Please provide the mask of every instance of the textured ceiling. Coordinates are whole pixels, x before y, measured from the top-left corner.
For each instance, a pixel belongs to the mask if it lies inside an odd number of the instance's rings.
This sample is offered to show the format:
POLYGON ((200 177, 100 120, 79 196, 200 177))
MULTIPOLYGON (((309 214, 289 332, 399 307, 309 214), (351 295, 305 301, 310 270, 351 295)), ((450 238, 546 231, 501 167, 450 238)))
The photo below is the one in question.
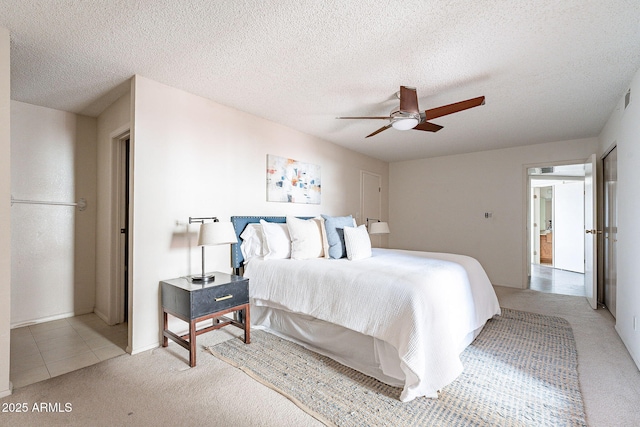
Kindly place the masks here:
POLYGON ((126 89, 126 82, 134 73, 296 129, 383 160, 396 161, 554 141, 597 136, 640 67, 640 0, 493 0, 481 1, 425 0, 388 0, 348 2, 307 0, 251 1, 233 0, 137 0, 69 1, 5 0, 0 3, 0 25, 11 30, 11 99, 82 114, 96 115, 126 89), (416 86, 421 110, 485 95, 486 105, 434 120, 445 128, 437 133, 389 129, 369 139, 363 138, 386 122, 335 120, 336 116, 386 115, 399 104, 394 95, 401 85, 416 86))

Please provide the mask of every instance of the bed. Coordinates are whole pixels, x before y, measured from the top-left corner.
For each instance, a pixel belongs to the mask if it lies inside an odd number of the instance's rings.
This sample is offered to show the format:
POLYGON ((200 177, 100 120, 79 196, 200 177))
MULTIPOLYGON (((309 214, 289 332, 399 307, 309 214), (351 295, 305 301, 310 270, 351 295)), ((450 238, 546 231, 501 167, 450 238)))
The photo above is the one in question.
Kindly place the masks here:
MULTIPOLYGON (((239 243, 232 246, 232 266, 250 280, 251 321, 253 325, 295 342, 388 384, 402 388, 400 401, 409 401, 421 396, 437 399, 439 390, 457 378, 463 370, 459 355, 479 333, 487 320, 501 313, 497 298, 483 267, 473 258, 461 255, 375 248, 365 248, 367 256, 356 258, 354 248, 347 257, 328 258, 328 244, 323 240, 323 255, 302 259, 283 256, 253 256, 245 263, 246 249, 251 239, 242 238, 244 231, 257 230, 263 223, 265 232, 276 224, 285 229, 286 217, 231 217, 239 243)), ((345 240, 359 229, 355 224, 344 227, 345 240)), ((314 221, 314 218, 299 218, 294 221, 314 221)), ((329 232, 320 227, 323 238, 329 232)))

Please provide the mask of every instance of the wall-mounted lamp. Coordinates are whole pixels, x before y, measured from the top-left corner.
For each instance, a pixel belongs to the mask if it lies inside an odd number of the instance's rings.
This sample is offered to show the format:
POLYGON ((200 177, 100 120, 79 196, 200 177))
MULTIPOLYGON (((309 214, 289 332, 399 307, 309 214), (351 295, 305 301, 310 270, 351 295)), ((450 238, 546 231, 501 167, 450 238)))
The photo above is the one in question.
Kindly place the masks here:
POLYGON ((238 243, 233 226, 230 222, 221 222, 215 217, 189 217, 189 224, 196 223, 201 223, 197 244, 202 247, 202 273, 200 276, 194 275, 189 277, 192 282, 206 283, 214 280, 215 276, 213 274, 205 275, 205 246, 210 246, 217 245, 238 243))
POLYGON ((366 221, 367 227, 369 234, 386 234, 391 233, 387 222, 383 222, 378 219, 372 218, 367 218, 366 221))

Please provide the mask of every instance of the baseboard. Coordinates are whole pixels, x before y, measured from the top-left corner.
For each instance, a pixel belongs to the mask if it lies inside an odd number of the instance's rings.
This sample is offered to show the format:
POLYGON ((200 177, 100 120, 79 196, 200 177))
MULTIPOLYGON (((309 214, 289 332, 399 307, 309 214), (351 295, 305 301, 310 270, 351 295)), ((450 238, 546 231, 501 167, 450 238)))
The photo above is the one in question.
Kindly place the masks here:
POLYGON ((515 285, 503 284, 496 284, 492 283, 492 287, 510 288, 511 289, 518 290, 522 290, 527 289, 526 287, 524 288, 520 286, 515 285))
POLYGON ((5 390, 0 391, 0 398, 2 398, 11 395, 13 390, 13 386, 12 382, 9 382, 9 388, 5 390))
POLYGON ((68 313, 58 314, 59 315, 45 317, 31 320, 24 321, 17 323, 12 323, 10 327, 12 329, 44 323, 53 321, 67 318, 74 317, 73 311, 68 313))
POLYGON ((87 314, 94 313, 104 321, 108 324, 106 317, 101 313, 100 313, 92 307, 87 307, 82 309, 77 310, 52 316, 48 316, 36 319, 24 321, 16 323, 11 323, 10 328, 12 329, 44 323, 62 319, 64 319, 87 314))
POLYGON ((614 324, 614 329, 618 335, 626 349, 629 355, 635 364, 639 371, 640 369, 640 362, 635 356, 631 349, 627 344, 617 324, 615 326, 614 324))
POLYGON ((131 351, 130 355, 135 355, 141 353, 158 348, 161 346, 161 343, 155 343, 157 344, 152 344, 141 348, 137 348, 137 349, 131 351))
POLYGON ((108 316, 103 313, 99 310, 94 308, 94 313, 97 316, 107 324, 109 324, 108 317, 108 316))

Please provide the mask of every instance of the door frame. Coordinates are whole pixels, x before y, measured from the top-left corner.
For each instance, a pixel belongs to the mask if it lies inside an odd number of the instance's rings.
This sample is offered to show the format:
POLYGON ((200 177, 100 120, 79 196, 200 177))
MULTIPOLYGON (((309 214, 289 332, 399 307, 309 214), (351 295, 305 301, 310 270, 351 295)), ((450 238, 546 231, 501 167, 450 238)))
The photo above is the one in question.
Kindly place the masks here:
MULTIPOLYGON (((362 224, 366 224, 367 215, 364 211, 364 196, 365 190, 364 186, 365 180, 365 175, 368 175, 372 177, 377 178, 378 182, 378 203, 377 210, 376 219, 383 220, 382 215, 382 175, 377 173, 364 170, 360 170, 360 215, 362 224)), ((382 243, 382 236, 378 236, 379 243, 378 241, 379 247, 382 243)))
MULTIPOLYGON (((600 177, 600 181, 598 184, 598 217, 597 228, 604 231, 604 215, 605 203, 604 198, 605 192, 604 188, 606 184, 604 176, 604 160, 617 146, 617 139, 607 148, 599 158, 597 163, 598 171, 598 177, 600 177)), ((598 302, 599 306, 605 307, 604 294, 604 252, 606 248, 605 246, 604 239, 599 239, 598 244, 598 302)))
POLYGON ((112 136, 112 163, 111 178, 112 182, 111 209, 111 259, 110 263, 112 272, 109 287, 109 324, 122 323, 125 317, 125 309, 127 313, 127 317, 130 340, 132 312, 131 314, 132 274, 132 242, 131 199, 133 184, 133 158, 132 154, 133 146, 129 129, 117 132, 116 136, 112 136), (126 154, 126 143, 129 139, 129 159, 128 170, 129 176, 128 191, 125 190, 126 176, 125 164, 126 154), (125 273, 123 260, 126 252, 128 268, 127 272, 128 292, 125 296, 125 273), (128 223, 127 240, 123 242, 120 229, 128 223), (124 212, 127 205, 123 199, 128 192, 129 196, 128 212, 124 212), (130 249, 127 252, 122 243, 130 249))
MULTIPOLYGON (((531 192, 530 177, 527 171, 531 168, 538 168, 552 166, 557 166, 581 164, 585 164, 588 159, 574 159, 572 160, 541 162, 523 165, 523 196, 524 200, 523 225, 523 235, 524 248, 522 260, 523 263, 522 272, 523 270, 522 289, 527 289, 529 278, 531 274, 530 249, 532 244, 531 237, 531 231, 529 226, 531 222, 531 213, 532 209, 531 202, 531 192)), ((597 219, 600 220, 600 214, 597 219)))

